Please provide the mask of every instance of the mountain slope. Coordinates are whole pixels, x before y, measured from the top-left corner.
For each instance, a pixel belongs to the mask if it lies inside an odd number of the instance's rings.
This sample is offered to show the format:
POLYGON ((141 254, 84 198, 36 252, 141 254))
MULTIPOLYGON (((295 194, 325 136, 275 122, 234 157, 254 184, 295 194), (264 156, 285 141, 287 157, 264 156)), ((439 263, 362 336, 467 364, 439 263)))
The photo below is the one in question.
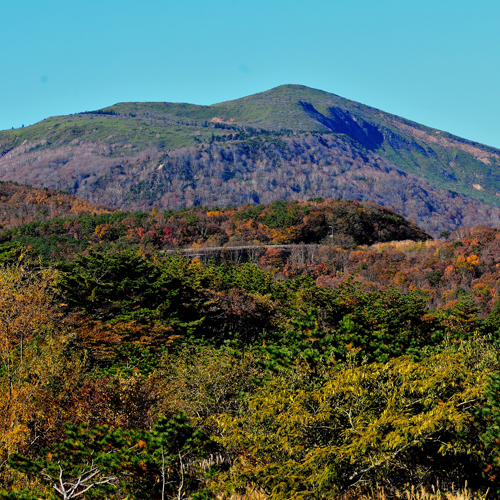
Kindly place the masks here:
POLYGON ((11 229, 32 222, 42 223, 60 217, 79 216, 87 214, 94 215, 104 214, 114 212, 112 208, 102 205, 95 204, 65 193, 8 182, 0 182, 0 229, 11 229))
POLYGON ((500 219, 500 150, 462 139, 326 92, 295 85, 286 85, 244 98, 208 106, 168 103, 121 103, 98 111, 48 119, 30 127, 0 132, 0 179, 65 190, 92 201, 124 209, 146 208, 154 205, 160 208, 177 208, 196 205, 220 205, 269 202, 276 199, 303 199, 320 196, 327 198, 343 197, 373 201, 393 208, 433 233, 481 223, 497 225, 500 219))

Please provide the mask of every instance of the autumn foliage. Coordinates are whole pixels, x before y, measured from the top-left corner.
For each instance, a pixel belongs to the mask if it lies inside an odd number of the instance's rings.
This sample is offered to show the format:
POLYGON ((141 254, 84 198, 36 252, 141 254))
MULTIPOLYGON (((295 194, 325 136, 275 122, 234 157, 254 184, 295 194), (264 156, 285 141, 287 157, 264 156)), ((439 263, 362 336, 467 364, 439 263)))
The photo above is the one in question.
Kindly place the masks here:
POLYGON ((378 487, 392 495, 412 487, 439 487, 443 493, 466 484, 477 494, 500 491, 499 413, 500 271, 500 230, 481 227, 457 232, 438 240, 385 241, 386 236, 411 227, 390 212, 349 202, 313 202, 235 209, 142 214, 112 213, 31 224, 12 231, 0 255, 0 498, 228 498, 234 494, 257 495, 274 500, 359 497, 378 487), (69 235, 83 246, 52 247, 54 253, 43 251, 44 238, 69 235), (227 248, 216 254, 204 254, 224 228, 227 248), (176 237, 198 255, 164 252, 176 237), (260 242, 241 252, 228 249, 229 244, 248 244, 252 235, 260 242), (328 222, 337 238, 321 240, 321 235, 328 222), (40 247, 22 245, 28 235, 40 247), (287 246, 264 247, 261 243, 280 242, 287 246), (300 243, 307 233, 315 243, 300 243), (366 244, 355 239, 364 231, 366 244))

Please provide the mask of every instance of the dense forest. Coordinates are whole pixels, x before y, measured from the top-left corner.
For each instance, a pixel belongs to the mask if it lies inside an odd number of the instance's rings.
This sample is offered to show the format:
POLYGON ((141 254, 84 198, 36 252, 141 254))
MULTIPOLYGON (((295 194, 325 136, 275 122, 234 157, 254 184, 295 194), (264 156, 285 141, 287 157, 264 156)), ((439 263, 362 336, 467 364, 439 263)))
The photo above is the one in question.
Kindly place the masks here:
POLYGON ((449 493, 454 498, 496 497, 500 491, 500 299, 500 230, 487 227, 461 229, 435 240, 390 209, 352 201, 315 199, 307 202, 276 202, 270 205, 143 212, 92 212, 68 217, 7 224, 0 236, 0 498, 29 500, 54 498, 149 499, 293 499, 388 498, 408 494, 408 498, 438 498, 449 493))

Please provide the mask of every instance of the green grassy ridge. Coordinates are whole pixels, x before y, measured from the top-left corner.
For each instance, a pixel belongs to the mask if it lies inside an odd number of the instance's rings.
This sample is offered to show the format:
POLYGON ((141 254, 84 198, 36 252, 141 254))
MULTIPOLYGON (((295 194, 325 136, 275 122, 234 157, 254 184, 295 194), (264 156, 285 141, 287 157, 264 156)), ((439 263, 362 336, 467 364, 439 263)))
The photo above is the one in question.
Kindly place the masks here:
POLYGON ((298 104, 298 100, 312 101, 320 112, 326 112, 328 106, 337 104, 333 97, 343 103, 349 101, 327 93, 302 86, 286 85, 244 98, 208 106, 180 103, 163 103, 159 102, 143 103, 119 103, 97 111, 65 116, 52 117, 28 127, 0 132, 0 144, 3 150, 20 145, 23 141, 36 142, 48 141, 36 147, 56 147, 78 139, 89 141, 110 143, 130 142, 139 150, 152 145, 160 145, 167 149, 191 145, 195 143, 194 137, 209 140, 212 135, 225 135, 220 129, 204 127, 205 123, 215 118, 235 122, 231 128, 252 127, 273 130, 287 129, 302 132, 329 132, 325 127, 306 115, 298 104))
POLYGON ((325 131, 325 127, 304 115, 301 107, 297 104, 299 100, 319 100, 314 97, 320 95, 325 104, 323 111, 327 110, 326 105, 336 105, 335 101, 327 98, 334 95, 321 91, 317 91, 304 86, 286 85, 267 91, 243 98, 205 106, 183 103, 152 102, 148 103, 121 103, 102 109, 103 112, 125 115, 131 114, 141 118, 159 118, 175 121, 181 119, 194 121, 193 125, 202 125, 204 121, 209 121, 215 118, 227 121, 233 120, 235 126, 248 126, 278 130, 283 128, 298 131, 325 131))
POLYGON ((46 140, 52 144, 74 138, 67 135, 77 129, 76 137, 81 132, 93 131, 92 140, 107 140, 106 132, 111 131, 116 127, 116 139, 128 140, 129 136, 120 137, 120 132, 135 133, 142 127, 153 127, 136 137, 132 135, 130 139, 150 141, 148 135, 154 133, 166 133, 162 129, 166 127, 178 129, 170 133, 200 132, 205 122, 217 117, 227 121, 233 120, 235 127, 256 127, 265 129, 324 132, 328 130, 316 121, 305 115, 299 101, 307 102, 313 105, 317 111, 325 116, 329 114, 328 108, 332 106, 343 108, 357 117, 384 128, 389 129, 409 139, 415 140, 400 130, 397 126, 389 124, 388 120, 393 120, 433 135, 454 140, 492 152, 500 153, 496 149, 452 135, 344 98, 333 94, 299 85, 283 85, 270 90, 238 99, 206 106, 184 103, 152 102, 146 103, 133 102, 116 104, 99 110, 72 115, 51 117, 29 127, 0 132, 0 141, 10 138, 18 138, 17 141, 29 140, 31 141, 46 140), (192 120, 187 124, 181 120, 192 120), (99 130, 100 125, 105 130, 99 130))
MULTIPOLYGON (((223 125, 224 129, 218 124, 209 125, 208 121, 219 113, 212 111, 206 116, 204 112, 200 114, 190 113, 188 117, 182 113, 182 106, 173 106, 181 110, 178 115, 160 114, 158 110, 164 105, 154 106, 158 103, 147 103, 138 111, 138 106, 130 106, 126 103, 107 108, 102 111, 112 111, 117 114, 88 113, 59 117, 52 117, 32 126, 20 129, 9 130, 0 132, 0 155, 26 142, 31 143, 31 147, 24 152, 45 148, 57 148, 78 141, 93 142, 113 145, 114 148, 118 147, 122 153, 130 155, 150 147, 167 150, 191 146, 204 142, 210 142, 213 137, 222 139, 231 134, 245 133, 251 135, 256 132, 237 125, 223 125)), ((192 104, 191 108, 200 108, 192 104)))
MULTIPOLYGON (((419 124, 356 102, 322 91, 298 85, 284 85, 267 91, 243 98, 207 106, 182 103, 162 103, 158 102, 144 103, 120 103, 95 111, 66 116, 51 117, 29 127, 0 132, 0 142, 14 142, 18 145, 24 141, 47 141, 51 146, 73 140, 84 134, 90 135, 84 139, 100 142, 110 142, 111 138, 118 142, 126 141, 151 144, 162 142, 169 134, 183 140, 174 141, 173 148, 192 143, 192 133, 203 133, 203 123, 217 117, 227 121, 234 120, 235 128, 248 126, 277 130, 286 129, 298 132, 327 132, 326 128, 305 114, 298 101, 303 101, 312 104, 318 112, 328 117, 328 108, 332 106, 340 107, 373 124, 394 131, 406 138, 415 140, 410 136, 400 131, 396 126, 387 124, 388 119, 392 119, 426 132, 474 146, 478 146, 492 152, 497 150, 419 124), (159 141, 154 141, 151 136, 159 133, 162 136, 159 141), (190 124, 179 120, 192 120, 190 124)), ((220 130, 211 130, 210 134, 205 131, 205 136, 210 137, 211 133, 220 134, 220 130)))
MULTIPOLYGON (((131 117, 121 117, 102 115, 73 115, 68 117, 57 117, 51 118, 30 127, 2 132, 0 134, 0 148, 5 152, 20 145, 25 141, 33 144, 31 149, 48 148, 56 148, 70 144, 74 141, 80 141, 119 145, 131 145, 130 154, 154 146, 161 149, 172 149, 196 144, 195 136, 199 130, 181 125, 172 125, 158 122, 146 123, 142 120, 131 117)), ((204 139, 209 141, 211 133, 205 132, 204 139)), ((219 130, 213 133, 219 134, 219 130)))

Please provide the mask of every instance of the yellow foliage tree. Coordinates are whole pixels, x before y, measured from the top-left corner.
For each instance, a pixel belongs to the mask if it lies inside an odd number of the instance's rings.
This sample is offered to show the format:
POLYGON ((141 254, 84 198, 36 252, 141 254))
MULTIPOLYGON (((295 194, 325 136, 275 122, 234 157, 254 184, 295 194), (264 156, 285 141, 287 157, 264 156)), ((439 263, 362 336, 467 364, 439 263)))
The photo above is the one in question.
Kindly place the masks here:
POLYGON ((58 359, 66 339, 60 308, 54 299, 53 286, 57 277, 53 270, 28 271, 19 265, 0 269, 0 472, 11 454, 29 445, 30 431, 29 424, 37 419, 36 399, 55 372, 60 368, 58 359))
MULTIPOLYGON (((218 417, 221 442, 240 454, 233 469, 221 476, 221 483, 239 489, 258 488, 272 500, 329 499, 340 493, 364 485, 393 480, 421 482, 432 481, 437 478, 426 478, 431 461, 451 465, 454 456, 460 459, 475 453, 474 444, 464 439, 472 419, 472 407, 481 398, 488 375, 497 361, 484 356, 481 362, 471 348, 471 352, 445 352, 416 362, 407 357, 396 358, 385 364, 372 364, 346 368, 335 373, 321 385, 305 388, 300 384, 291 384, 289 380, 274 380, 261 388, 248 400, 248 411, 235 417, 224 415, 218 417), (424 455, 426 462, 422 464, 417 457, 424 455)), ((453 466, 447 471, 453 473, 453 466)))

